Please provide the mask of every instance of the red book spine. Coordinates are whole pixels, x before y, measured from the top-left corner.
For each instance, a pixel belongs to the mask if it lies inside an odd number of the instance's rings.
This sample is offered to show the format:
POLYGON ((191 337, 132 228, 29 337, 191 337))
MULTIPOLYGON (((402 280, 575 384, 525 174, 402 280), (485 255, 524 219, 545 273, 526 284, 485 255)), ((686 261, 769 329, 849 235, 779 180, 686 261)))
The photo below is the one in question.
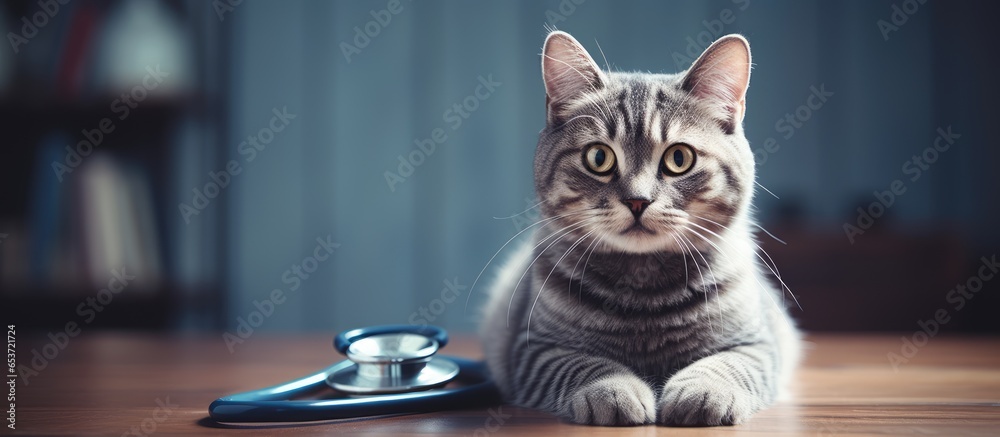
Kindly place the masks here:
POLYGON ((93 4, 83 4, 77 11, 71 22, 69 30, 66 35, 67 40, 65 43, 62 62, 57 77, 57 85, 60 92, 66 97, 75 97, 79 96, 83 83, 84 75, 84 69, 98 21, 98 12, 93 4))

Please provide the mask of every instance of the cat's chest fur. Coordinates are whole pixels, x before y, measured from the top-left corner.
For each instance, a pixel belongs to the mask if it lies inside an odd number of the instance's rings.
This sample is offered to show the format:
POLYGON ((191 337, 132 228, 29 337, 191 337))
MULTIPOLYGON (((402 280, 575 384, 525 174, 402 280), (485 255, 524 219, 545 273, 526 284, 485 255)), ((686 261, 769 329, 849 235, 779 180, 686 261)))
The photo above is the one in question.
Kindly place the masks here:
POLYGON ((530 325, 523 319, 524 329, 540 342, 556 339, 553 344, 621 362, 642 375, 663 376, 683 367, 696 359, 719 350, 747 332, 745 320, 733 320, 734 312, 722 310, 734 304, 730 291, 738 285, 730 278, 731 273, 713 265, 712 257, 708 254, 696 264, 688 257, 664 255, 638 255, 609 254, 592 257, 574 272, 571 262, 553 269, 559 259, 540 258, 532 268, 531 280, 525 291, 524 314, 532 313, 530 325))

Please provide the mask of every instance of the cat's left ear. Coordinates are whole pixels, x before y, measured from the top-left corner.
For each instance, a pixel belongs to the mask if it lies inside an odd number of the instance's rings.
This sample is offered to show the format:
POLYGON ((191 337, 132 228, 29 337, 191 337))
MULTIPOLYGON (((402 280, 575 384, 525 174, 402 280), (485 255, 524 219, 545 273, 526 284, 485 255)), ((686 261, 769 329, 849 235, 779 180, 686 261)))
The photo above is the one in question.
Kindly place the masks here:
POLYGON ((557 121, 560 110, 560 106, 578 97, 583 93, 603 88, 605 81, 604 75, 594 60, 578 41, 567 33, 560 31, 554 31, 547 36, 543 49, 542 58, 542 71, 546 92, 547 114, 550 122, 557 121))
POLYGON ((745 112, 745 98, 749 83, 751 64, 751 58, 749 44, 745 38, 735 33, 720 38, 704 51, 687 72, 681 84, 682 89, 701 99, 712 107, 726 133, 732 133, 737 125, 742 122, 745 112))

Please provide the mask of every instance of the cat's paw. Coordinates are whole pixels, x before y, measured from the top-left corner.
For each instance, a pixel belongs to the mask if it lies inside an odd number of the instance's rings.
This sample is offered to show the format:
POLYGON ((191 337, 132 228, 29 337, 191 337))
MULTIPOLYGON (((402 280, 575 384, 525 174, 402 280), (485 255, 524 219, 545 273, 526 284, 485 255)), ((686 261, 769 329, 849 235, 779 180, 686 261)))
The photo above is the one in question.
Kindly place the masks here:
POLYGON ((662 425, 677 426, 702 426, 733 425, 743 423, 762 407, 763 402, 741 385, 713 375, 702 375, 692 369, 685 369, 666 382, 657 407, 657 423, 662 425))
POLYGON ((612 375, 598 380, 583 386, 574 393, 570 401, 570 418, 573 422, 581 424, 612 426, 625 426, 652 423, 655 418, 655 396, 651 388, 644 382, 634 375, 612 375))

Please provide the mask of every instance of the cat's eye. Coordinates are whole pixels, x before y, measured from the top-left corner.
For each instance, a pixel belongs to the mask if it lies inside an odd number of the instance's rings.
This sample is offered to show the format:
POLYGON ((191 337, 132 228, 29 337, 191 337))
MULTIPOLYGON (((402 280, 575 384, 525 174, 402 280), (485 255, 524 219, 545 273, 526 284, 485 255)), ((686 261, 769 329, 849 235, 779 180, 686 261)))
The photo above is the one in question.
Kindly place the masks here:
POLYGON ((666 174, 674 176, 678 176, 687 172, 693 167, 695 160, 695 153, 692 147, 683 143, 677 143, 668 147, 663 156, 663 169, 666 174))
POLYGON ((614 170, 616 162, 616 158, 613 150, 608 145, 600 143, 590 144, 584 151, 583 156, 583 161, 586 168, 590 171, 598 175, 605 175, 609 174, 614 170))

